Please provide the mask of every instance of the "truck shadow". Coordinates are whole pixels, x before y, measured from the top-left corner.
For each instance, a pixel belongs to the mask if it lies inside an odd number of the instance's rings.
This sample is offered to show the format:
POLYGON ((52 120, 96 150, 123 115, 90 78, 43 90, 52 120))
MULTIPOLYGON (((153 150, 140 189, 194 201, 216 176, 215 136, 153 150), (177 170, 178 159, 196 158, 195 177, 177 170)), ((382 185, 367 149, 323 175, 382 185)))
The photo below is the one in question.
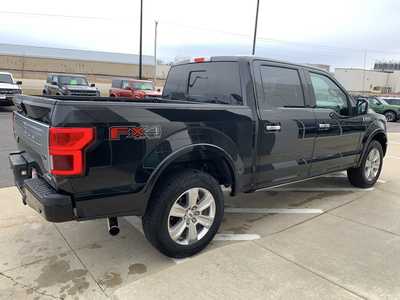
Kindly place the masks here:
POLYGON ((226 212, 221 228, 219 232, 227 234, 258 234, 261 238, 279 232, 310 219, 314 218, 320 214, 346 204, 358 198, 364 193, 368 193, 371 189, 364 190, 353 187, 348 181, 345 173, 338 173, 325 177, 321 177, 305 182, 286 186, 266 191, 261 191, 251 194, 245 194, 230 198, 226 190, 225 204, 226 212), (234 213, 229 213, 234 208, 234 213))

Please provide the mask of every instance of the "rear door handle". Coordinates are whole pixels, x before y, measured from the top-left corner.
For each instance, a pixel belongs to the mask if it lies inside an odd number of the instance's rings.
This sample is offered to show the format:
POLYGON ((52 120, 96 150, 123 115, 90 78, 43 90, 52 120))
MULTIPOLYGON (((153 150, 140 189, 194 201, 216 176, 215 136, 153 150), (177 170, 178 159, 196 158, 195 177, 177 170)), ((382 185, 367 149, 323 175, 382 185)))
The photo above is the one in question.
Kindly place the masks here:
POLYGON ((332 126, 328 123, 320 123, 319 125, 319 129, 328 129, 332 126))
POLYGON ((265 128, 266 130, 271 132, 272 131, 279 131, 281 130, 281 126, 278 124, 275 124, 271 125, 266 125, 265 128))

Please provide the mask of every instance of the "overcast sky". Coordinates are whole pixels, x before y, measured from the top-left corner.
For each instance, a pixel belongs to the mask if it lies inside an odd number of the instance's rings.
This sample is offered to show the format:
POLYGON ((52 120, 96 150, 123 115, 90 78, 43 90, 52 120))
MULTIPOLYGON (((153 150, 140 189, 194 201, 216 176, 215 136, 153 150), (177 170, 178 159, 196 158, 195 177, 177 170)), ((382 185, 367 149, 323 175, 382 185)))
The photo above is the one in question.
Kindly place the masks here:
MULTIPOLYGON (((367 49, 367 64, 369 68, 376 59, 400 59, 400 0, 260 0, 260 8, 257 47, 256 55, 304 63, 323 63, 343 67, 362 67, 364 62, 364 50, 367 49)), ((110 1, 70 0, 65 1, 45 0, 21 0, 17 1, 2 1, 0 8, 0 43, 8 43, 128 53, 138 53, 139 43, 139 0, 114 0, 110 1)), ((158 56, 169 61, 178 56, 250 54, 253 34, 256 0, 198 0, 144 0, 144 54, 153 55, 154 31, 154 20, 159 20, 158 56)))

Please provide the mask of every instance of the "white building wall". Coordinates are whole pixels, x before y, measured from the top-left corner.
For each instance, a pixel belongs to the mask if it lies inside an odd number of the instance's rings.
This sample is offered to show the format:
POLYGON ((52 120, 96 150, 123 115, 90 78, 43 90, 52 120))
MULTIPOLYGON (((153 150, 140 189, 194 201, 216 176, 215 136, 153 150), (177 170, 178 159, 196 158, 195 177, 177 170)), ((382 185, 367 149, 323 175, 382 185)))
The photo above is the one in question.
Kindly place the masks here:
POLYGON ((391 78, 392 73, 386 73, 377 71, 369 70, 357 69, 335 68, 335 76, 338 81, 349 91, 354 92, 372 92, 375 86, 382 87, 391 86, 394 93, 395 92, 392 85, 398 80, 391 78))
POLYGON ((400 93, 400 71, 394 71, 394 72, 390 74, 389 79, 389 86, 393 87, 392 88, 392 92, 395 93, 400 93))

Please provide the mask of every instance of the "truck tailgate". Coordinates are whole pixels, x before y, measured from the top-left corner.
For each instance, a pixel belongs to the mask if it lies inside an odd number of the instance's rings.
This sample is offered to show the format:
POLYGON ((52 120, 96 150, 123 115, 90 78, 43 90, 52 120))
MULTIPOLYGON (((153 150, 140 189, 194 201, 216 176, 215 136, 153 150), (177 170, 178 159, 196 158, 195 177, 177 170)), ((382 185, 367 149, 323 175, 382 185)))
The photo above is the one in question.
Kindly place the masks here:
POLYGON ((47 99, 39 98, 34 101, 30 101, 29 97, 20 98, 16 103, 19 112, 14 112, 13 122, 14 134, 19 150, 24 151, 28 157, 30 157, 37 165, 42 173, 47 173, 50 169, 49 151, 48 149, 50 117, 51 111, 56 102, 49 103, 47 99), (39 101, 43 99, 43 102, 39 101))
POLYGON ((47 173, 50 169, 49 160, 48 146, 49 126, 46 124, 38 122, 34 120, 28 118, 18 113, 14 113, 14 132, 16 140, 17 141, 19 150, 26 151, 28 155, 30 155, 35 162, 37 162, 40 168, 43 173, 47 173))

